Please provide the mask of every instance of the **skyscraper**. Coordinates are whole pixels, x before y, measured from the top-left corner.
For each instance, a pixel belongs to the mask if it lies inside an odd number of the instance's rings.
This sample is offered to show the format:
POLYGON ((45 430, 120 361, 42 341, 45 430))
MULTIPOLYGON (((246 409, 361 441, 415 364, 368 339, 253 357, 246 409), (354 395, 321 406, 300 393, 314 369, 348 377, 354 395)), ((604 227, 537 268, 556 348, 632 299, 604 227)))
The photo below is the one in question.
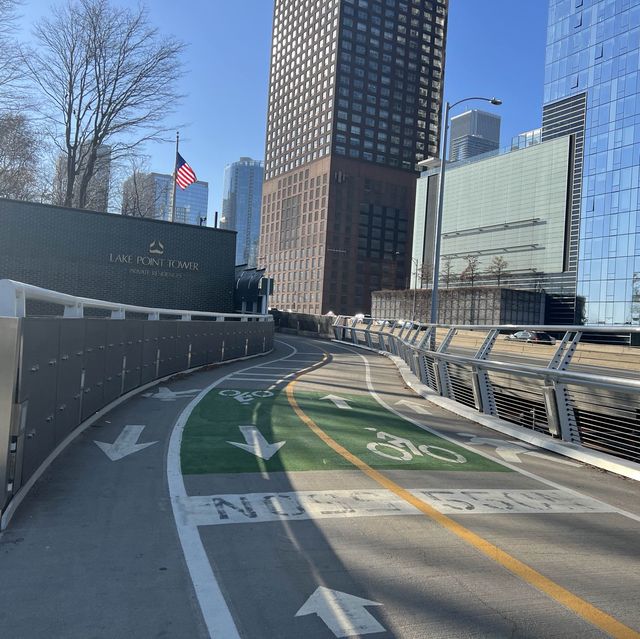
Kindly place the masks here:
POLYGON ((451 138, 450 145, 450 161, 454 162, 476 156, 499 148, 500 142, 500 130, 501 120, 500 116, 477 109, 473 109, 451 118, 450 133, 451 138))
POLYGON ((572 178, 574 185, 571 216, 567 223, 571 239, 565 257, 565 269, 577 282, 577 294, 586 300, 585 319, 587 323, 640 324, 640 166, 640 85, 638 72, 640 52, 640 5, 639 1, 585 0, 550 0, 548 26, 542 136, 544 141, 570 132, 576 139, 575 162, 572 178))
POLYGON ((309 312, 366 312, 370 307, 370 290, 405 286, 415 194, 416 162, 426 157, 438 155, 448 0, 275 0, 259 263, 267 264, 277 283, 273 303, 280 307, 309 312))
MULTIPOLYGON (((173 176, 168 174, 148 173, 136 172, 124 182, 123 193, 122 214, 171 221, 172 210, 173 176)), ((196 225, 206 224, 208 204, 208 182, 197 181, 184 190, 176 188, 176 209, 175 222, 196 225)))
POLYGON ((257 252, 260 230, 260 214, 263 173, 263 162, 241 156, 240 160, 225 167, 224 178, 221 228, 237 231, 236 242, 236 263, 241 264, 247 264, 252 267, 256 266, 257 252))

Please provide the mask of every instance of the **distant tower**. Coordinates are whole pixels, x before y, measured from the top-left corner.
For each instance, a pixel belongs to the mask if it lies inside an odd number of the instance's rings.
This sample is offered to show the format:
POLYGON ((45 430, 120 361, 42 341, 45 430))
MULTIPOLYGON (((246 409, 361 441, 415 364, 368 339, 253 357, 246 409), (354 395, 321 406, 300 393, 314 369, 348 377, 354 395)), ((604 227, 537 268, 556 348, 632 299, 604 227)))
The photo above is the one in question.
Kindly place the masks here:
POLYGON ((451 118, 451 136, 449 161, 454 162, 482 154, 499 148, 501 119, 498 115, 474 109, 451 118))
POLYGON ((258 244, 260 232, 260 215, 263 172, 263 163, 248 157, 242 157, 237 161, 225 167, 223 195, 221 228, 237 231, 236 246, 236 263, 241 264, 246 264, 252 267, 256 266, 258 244))

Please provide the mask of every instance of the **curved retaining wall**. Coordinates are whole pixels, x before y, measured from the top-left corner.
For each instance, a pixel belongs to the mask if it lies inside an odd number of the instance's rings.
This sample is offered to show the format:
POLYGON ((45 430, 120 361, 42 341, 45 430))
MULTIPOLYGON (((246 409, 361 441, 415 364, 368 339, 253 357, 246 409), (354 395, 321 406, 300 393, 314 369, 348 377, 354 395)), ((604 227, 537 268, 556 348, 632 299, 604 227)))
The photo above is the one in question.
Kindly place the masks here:
POLYGON ((84 422, 116 400, 137 388, 182 371, 269 352, 273 347, 274 324, 268 317, 263 320, 189 321, 169 320, 155 321, 127 319, 0 318, 0 483, 0 513, 56 448, 84 422))

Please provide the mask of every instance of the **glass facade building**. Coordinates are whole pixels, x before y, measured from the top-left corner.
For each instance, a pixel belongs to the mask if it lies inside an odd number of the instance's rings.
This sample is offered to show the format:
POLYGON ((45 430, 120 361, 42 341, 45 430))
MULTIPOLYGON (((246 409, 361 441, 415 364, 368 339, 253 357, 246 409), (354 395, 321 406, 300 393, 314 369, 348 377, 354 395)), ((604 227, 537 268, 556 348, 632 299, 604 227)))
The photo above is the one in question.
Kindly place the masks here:
POLYGON ((543 139, 548 138, 552 128, 559 136, 573 127, 579 141, 577 173, 582 175, 571 232, 575 239, 577 294, 586 300, 585 321, 590 324, 640 324, 640 0, 550 0, 545 75, 545 104, 543 112, 543 139))
POLYGON ((274 11, 259 262, 268 265, 276 283, 272 301, 277 307, 312 313, 344 313, 369 312, 372 289, 404 287, 410 255, 409 239, 414 209, 416 162, 430 156, 438 155, 448 0, 276 0, 274 11))
POLYGON ((236 264, 246 264, 250 267, 255 267, 257 260, 257 252, 260 230, 260 216, 263 170, 263 163, 243 156, 240 160, 225 167, 224 177, 221 228, 237 231, 236 242, 236 264))
MULTIPOLYGON (((176 205, 175 222, 193 225, 206 225, 208 206, 208 182, 198 181, 188 186, 185 190, 176 187, 176 205)), ((173 175, 152 173, 155 187, 155 194, 157 203, 154 218, 171 222, 173 183, 173 175)))
POLYGON ((520 149, 524 149, 537 144, 540 144, 542 140, 542 128, 539 128, 524 132, 512 137, 511 147, 513 150, 520 149))
MULTIPOLYGON (((543 289, 550 295, 545 311, 548 323, 574 323, 574 302, 564 296, 566 240, 566 221, 570 212, 572 187, 569 177, 572 173, 574 140, 572 135, 565 135, 546 142, 488 153, 449 165, 447 171, 442 223, 441 250, 441 285, 468 285, 468 281, 459 281, 470 257, 476 258, 477 284, 483 286, 503 285, 510 288, 543 289), (500 283, 496 275, 496 259, 500 264, 500 283)), ((418 180, 413 235, 413 260, 412 285, 430 286, 430 276, 425 277, 421 266, 426 265, 430 274, 434 256, 435 221, 438 198, 439 161, 435 159, 422 164, 425 170, 418 180)))
MULTIPOLYGON (((125 181, 123 187, 123 193, 122 214, 171 221, 172 211, 173 176, 168 174, 148 173, 140 173, 136 172, 125 181)), ((190 185, 184 190, 176 187, 176 207, 175 222, 193 225, 206 225, 208 205, 208 182, 199 181, 190 185)))

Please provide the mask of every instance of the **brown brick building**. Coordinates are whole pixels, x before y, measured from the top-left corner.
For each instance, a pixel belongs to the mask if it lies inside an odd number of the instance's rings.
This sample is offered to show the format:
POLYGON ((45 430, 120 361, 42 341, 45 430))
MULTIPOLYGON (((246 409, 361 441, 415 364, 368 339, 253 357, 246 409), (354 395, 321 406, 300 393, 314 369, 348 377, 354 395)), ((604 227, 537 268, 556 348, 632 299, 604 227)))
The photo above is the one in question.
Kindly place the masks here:
POLYGON ((421 159, 438 155, 447 10, 447 0, 275 0, 259 263, 266 266, 277 282, 272 304, 280 308, 315 313, 350 313, 370 311, 370 291, 385 287, 403 287, 408 277, 416 180, 415 163, 421 159))

